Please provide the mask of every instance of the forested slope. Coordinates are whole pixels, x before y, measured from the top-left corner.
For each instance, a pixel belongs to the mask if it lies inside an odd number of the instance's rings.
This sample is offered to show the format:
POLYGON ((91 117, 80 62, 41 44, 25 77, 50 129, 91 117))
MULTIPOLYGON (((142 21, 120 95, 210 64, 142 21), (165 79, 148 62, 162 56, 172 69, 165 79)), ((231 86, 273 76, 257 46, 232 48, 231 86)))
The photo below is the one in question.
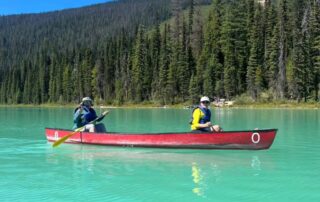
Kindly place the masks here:
POLYGON ((171 104, 197 100, 200 95, 207 95, 211 97, 224 97, 231 99, 241 95, 246 95, 257 101, 265 101, 290 99, 299 101, 318 100, 320 65, 320 0, 314 0, 285 0, 258 2, 254 0, 214 0, 209 7, 209 14, 205 14, 203 5, 209 1, 179 0, 125 0, 117 2, 104 4, 84 8, 34 15, 0 16, 0 103, 31 103, 35 104, 51 102, 58 103, 78 102, 82 96, 91 96, 101 103, 151 102, 165 104, 171 104))

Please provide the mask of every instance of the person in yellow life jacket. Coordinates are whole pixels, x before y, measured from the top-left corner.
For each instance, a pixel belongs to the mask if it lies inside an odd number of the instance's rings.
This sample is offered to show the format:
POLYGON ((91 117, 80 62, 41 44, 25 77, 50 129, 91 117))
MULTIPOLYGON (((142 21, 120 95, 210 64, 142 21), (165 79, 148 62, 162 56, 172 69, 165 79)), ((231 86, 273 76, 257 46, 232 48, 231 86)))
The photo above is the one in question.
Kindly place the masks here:
POLYGON ((192 132, 198 133, 203 132, 217 132, 221 131, 221 129, 219 125, 213 125, 211 122, 211 112, 209 108, 210 103, 210 99, 206 96, 205 96, 200 99, 200 105, 193 110, 192 115, 192 120, 190 121, 191 125, 191 128, 192 132))

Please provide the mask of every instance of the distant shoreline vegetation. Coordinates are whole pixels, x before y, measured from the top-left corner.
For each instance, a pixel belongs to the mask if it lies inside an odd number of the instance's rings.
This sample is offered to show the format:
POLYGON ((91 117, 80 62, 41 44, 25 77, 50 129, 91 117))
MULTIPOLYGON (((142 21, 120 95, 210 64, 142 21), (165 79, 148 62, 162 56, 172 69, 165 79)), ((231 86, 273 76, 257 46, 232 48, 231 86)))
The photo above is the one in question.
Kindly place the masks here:
MULTIPOLYGON (((287 100, 267 102, 245 102, 242 100, 237 100, 237 98, 231 106, 227 105, 217 106, 213 103, 211 104, 210 108, 233 109, 241 108, 252 109, 256 109, 260 108, 271 109, 281 108, 296 109, 320 109, 320 102, 300 102, 287 100)), ((146 102, 142 103, 138 103, 110 104, 95 104, 94 108, 98 109, 113 108, 150 108, 177 109, 194 109, 192 108, 198 104, 181 103, 170 105, 162 105, 159 103, 146 102)), ((60 107, 67 108, 74 108, 79 104, 75 103, 74 104, 70 103, 46 103, 44 104, 0 104, 0 107, 29 107, 34 108, 32 107, 39 108, 57 108, 55 107, 62 108, 60 107)))
POLYGON ((211 0, 121 0, 112 3, 51 13, 8 16, 0 16, 0 103, 9 104, 78 103, 82 97, 89 96, 102 103, 114 103, 120 106, 130 103, 156 103, 160 106, 175 106, 181 103, 197 103, 201 95, 235 101, 235 106, 249 106, 272 105, 284 102, 291 106, 302 105, 318 105, 320 89, 320 0, 303 1, 299 0, 237 0, 214 0, 208 5, 211 0))

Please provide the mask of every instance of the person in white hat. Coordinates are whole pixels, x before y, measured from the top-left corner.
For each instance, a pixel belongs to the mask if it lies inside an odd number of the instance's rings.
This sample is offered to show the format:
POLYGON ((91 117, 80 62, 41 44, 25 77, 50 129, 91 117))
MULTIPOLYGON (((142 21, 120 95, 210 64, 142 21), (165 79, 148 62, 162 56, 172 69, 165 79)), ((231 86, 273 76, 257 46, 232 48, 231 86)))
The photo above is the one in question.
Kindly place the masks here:
POLYGON ((193 110, 192 115, 192 119, 190 122, 191 126, 191 130, 196 133, 207 132, 217 132, 221 131, 221 129, 219 125, 213 125, 211 122, 211 112, 209 108, 210 103, 210 99, 206 96, 200 98, 200 105, 193 110))
MULTIPOLYGON (((75 129, 85 126, 84 131, 95 132, 107 132, 103 123, 95 124, 89 124, 89 123, 97 118, 97 116, 95 111, 93 108, 93 102, 91 98, 89 97, 84 97, 82 100, 82 101, 78 107, 74 110, 74 124, 73 129, 75 129)), ((97 120, 99 121, 103 120, 101 119, 102 120, 97 120)))

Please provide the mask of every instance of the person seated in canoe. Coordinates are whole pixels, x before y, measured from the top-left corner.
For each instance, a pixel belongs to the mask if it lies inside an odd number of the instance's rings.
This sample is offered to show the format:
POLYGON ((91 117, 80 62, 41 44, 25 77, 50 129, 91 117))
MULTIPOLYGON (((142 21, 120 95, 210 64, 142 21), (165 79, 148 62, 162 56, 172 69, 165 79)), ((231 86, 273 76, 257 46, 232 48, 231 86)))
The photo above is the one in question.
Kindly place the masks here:
POLYGON ((192 132, 198 133, 201 132, 217 132, 221 131, 221 129, 219 125, 213 125, 211 122, 211 112, 209 108, 210 103, 210 99, 206 96, 205 96, 200 99, 200 105, 193 110, 192 114, 192 118, 190 122, 192 132))
MULTIPOLYGON (((106 132, 106 129, 103 123, 95 124, 89 123, 91 122, 98 118, 94 109, 93 108, 93 102, 91 98, 89 97, 83 97, 82 101, 78 107, 74 110, 74 116, 73 121, 74 119, 74 124, 73 128, 74 130, 81 127, 85 126, 83 131, 90 132, 106 132)), ((101 121, 104 117, 105 116, 100 116, 102 117, 97 120, 97 122, 101 121)))

